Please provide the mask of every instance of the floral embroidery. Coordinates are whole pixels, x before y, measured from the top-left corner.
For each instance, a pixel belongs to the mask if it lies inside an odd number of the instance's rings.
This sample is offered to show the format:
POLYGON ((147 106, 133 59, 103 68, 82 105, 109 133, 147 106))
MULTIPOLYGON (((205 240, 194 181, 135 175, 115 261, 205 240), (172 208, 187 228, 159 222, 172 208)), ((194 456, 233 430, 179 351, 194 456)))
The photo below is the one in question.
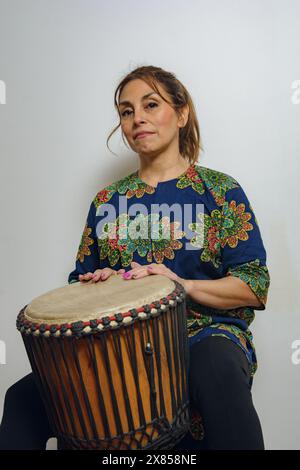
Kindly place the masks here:
POLYGON ((179 222, 170 222, 167 216, 163 217, 153 225, 153 214, 146 216, 140 214, 131 221, 129 215, 125 213, 119 216, 115 222, 103 224, 102 233, 98 238, 98 243, 100 250, 100 259, 102 260, 108 257, 109 262, 112 267, 116 265, 120 259, 122 266, 129 266, 133 259, 133 255, 135 251, 142 257, 146 257, 148 263, 152 263, 154 259, 156 263, 163 263, 165 257, 168 259, 174 259, 175 255, 174 250, 179 250, 182 246, 182 242, 177 239, 184 236, 184 231, 178 231, 179 222))
POLYGON ((227 275, 233 275, 238 277, 249 285, 253 291, 262 302, 265 307, 267 300, 267 294, 270 283, 270 277, 268 269, 266 266, 262 266, 259 259, 254 259, 256 260, 228 269, 227 275))
POLYGON ((226 311, 226 312, 229 317, 238 318, 239 318, 245 321, 248 326, 252 323, 253 320, 255 315, 252 308, 248 307, 242 307, 235 309, 226 311))
MULTIPOLYGON (((250 330, 242 330, 234 324, 220 323, 216 323, 212 316, 201 315, 200 319, 188 319, 187 323, 188 331, 188 337, 193 337, 194 336, 206 327, 209 327, 214 329, 219 332, 211 333, 212 336, 221 336, 230 339, 226 332, 235 336, 238 340, 239 345, 243 349, 247 356, 252 349, 254 355, 256 354, 254 345, 253 340, 253 336, 250 330), (221 333, 222 330, 225 333, 221 333)), ((256 361, 251 361, 251 375, 253 375, 257 369, 257 365, 256 361)))
POLYGON ((96 208, 97 208, 102 204, 109 202, 113 195, 117 192, 118 194, 125 195, 129 199, 134 196, 138 198, 143 197, 145 193, 152 194, 155 192, 155 188, 148 185, 140 180, 136 177, 137 172, 134 172, 118 181, 106 187, 98 193, 94 199, 94 203, 96 208))
POLYGON ((245 212, 245 204, 241 203, 236 207, 236 201, 231 200, 229 204, 226 201, 223 206, 222 215, 223 220, 222 223, 222 227, 220 231, 220 238, 222 249, 227 244, 232 248, 236 247, 238 243, 238 240, 244 241, 248 240, 248 236, 247 231, 253 230, 253 225, 247 221, 251 219, 251 212, 245 212))
POLYGON ((201 261, 206 262, 211 261, 213 265, 217 268, 221 265, 220 252, 220 247, 219 230, 221 219, 221 214, 217 209, 211 212, 211 216, 201 213, 197 214, 197 217, 201 222, 191 223, 187 226, 197 235, 191 238, 190 242, 194 247, 203 248, 203 250, 200 256, 201 261), (204 229, 202 228, 204 223, 204 229))
POLYGON ((202 178, 206 185, 213 195, 217 205, 222 206, 225 201, 225 196, 228 190, 240 187, 237 181, 232 177, 224 173, 201 166, 199 166, 199 172, 202 178))
MULTIPOLYGON (((179 250, 183 246, 182 242, 177 239, 181 238, 180 239, 184 236, 184 232, 178 230, 179 225, 180 227, 180 222, 175 221, 170 223, 169 219, 166 215, 160 219, 159 223, 158 228, 154 234, 156 234, 156 239, 151 239, 151 251, 149 251, 147 255, 147 259, 148 263, 156 262, 157 263, 163 263, 165 257, 170 260, 174 259, 175 255, 174 250, 179 250), (166 234, 168 238, 165 238, 165 234, 166 234)), ((149 222, 150 227, 152 222, 149 222)))
POLYGON ((186 172, 179 178, 177 184, 176 182, 176 186, 180 189, 184 189, 189 186, 191 186, 194 190, 200 194, 203 194, 205 190, 203 182, 197 165, 196 166, 195 164, 190 166, 186 172))
MULTIPOLYGON (((226 324, 219 325, 221 324, 215 324, 210 326, 213 328, 220 328, 221 325, 221 329, 235 334, 235 335, 238 339, 244 348, 247 349, 247 344, 242 331, 241 329, 232 324, 228 325, 226 324)), ((226 334, 225 337, 227 337, 226 334)))
MULTIPOLYGON (((238 182, 230 176, 224 173, 201 166, 202 165, 193 164, 179 177, 175 187, 180 189, 184 189, 190 186, 194 190, 201 195, 205 193, 205 184, 212 194, 218 206, 224 205, 225 199, 225 195, 228 190, 239 186, 238 182)), ((110 185, 98 193, 94 200, 95 206, 97 207, 101 204, 109 201, 114 193, 125 194, 128 199, 132 198, 134 196, 141 199, 146 194, 151 194, 155 193, 156 188, 153 187, 142 181, 138 176, 138 170, 110 185)))
MULTIPOLYGON (((252 337, 250 330, 244 331, 232 324, 220 323, 214 323, 214 320, 212 316, 201 315, 200 317, 198 313, 198 319, 193 319, 189 318, 187 322, 188 332, 189 337, 195 336, 199 331, 208 326, 212 328, 216 328, 219 330, 224 330, 234 334, 239 340, 246 350, 247 348, 247 343, 245 338, 245 334, 251 343, 252 337), (247 334, 250 333, 250 336, 247 334)), ((219 335, 223 336, 220 332, 213 335, 219 335)), ((196 312, 194 316, 197 316, 196 312)))
POLYGON ((116 183, 113 184, 106 187, 102 190, 98 192, 93 201, 96 208, 97 208, 102 204, 104 204, 108 202, 112 197, 116 191, 116 183))
POLYGON ((102 228, 102 233, 98 237, 98 244, 100 252, 100 260, 108 259, 110 266, 114 267, 122 256, 123 260, 126 260, 125 265, 129 265, 132 260, 132 254, 135 250, 135 246, 131 240, 127 243, 122 243, 119 233, 125 225, 127 227, 127 219, 130 219, 126 213, 125 215, 126 217, 124 221, 124 213, 117 218, 116 222, 106 222, 102 228))
POLYGON ((88 236, 92 233, 92 229, 88 227, 86 223, 81 240, 78 251, 77 255, 76 260, 80 260, 78 261, 83 262, 84 258, 84 256, 88 256, 92 254, 91 253, 89 247, 91 245, 95 242, 94 241, 93 239, 88 236))
POLYGON ((128 176, 129 179, 128 186, 129 189, 126 195, 128 199, 134 196, 138 197, 139 198, 143 197, 145 193, 149 194, 153 194, 155 192, 155 188, 142 181, 137 175, 138 171, 135 172, 128 176))
POLYGON ((191 337, 198 333, 201 329, 212 324, 212 317, 213 316, 203 315, 197 311, 194 310, 189 308, 187 311, 187 328, 189 333, 189 337, 191 337))

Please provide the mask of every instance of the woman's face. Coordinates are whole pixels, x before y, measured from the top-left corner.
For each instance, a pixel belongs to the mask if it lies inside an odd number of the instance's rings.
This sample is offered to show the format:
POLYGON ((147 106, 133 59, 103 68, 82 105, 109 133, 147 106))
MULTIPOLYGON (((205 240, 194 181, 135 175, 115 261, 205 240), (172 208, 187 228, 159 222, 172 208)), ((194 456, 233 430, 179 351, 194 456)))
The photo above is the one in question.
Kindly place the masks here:
MULTIPOLYGON (((179 118, 174 109, 167 103, 145 82, 139 79, 135 79, 126 84, 121 93, 119 100, 119 110, 122 130, 131 148, 140 155, 147 154, 157 154, 170 147, 176 146, 179 150, 179 128, 184 126, 188 117, 187 114, 182 112, 183 116, 179 118), (137 138, 136 134, 143 131, 152 133, 142 138, 137 138)), ((161 86, 157 84, 158 89, 165 98, 171 101, 169 96, 161 86)))

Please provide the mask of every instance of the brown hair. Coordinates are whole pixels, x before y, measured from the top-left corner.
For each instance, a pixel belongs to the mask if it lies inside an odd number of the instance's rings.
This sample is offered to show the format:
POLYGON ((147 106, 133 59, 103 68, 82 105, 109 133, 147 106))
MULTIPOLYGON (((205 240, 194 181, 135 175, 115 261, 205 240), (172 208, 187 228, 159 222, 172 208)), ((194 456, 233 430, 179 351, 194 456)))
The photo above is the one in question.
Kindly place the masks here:
MULTIPOLYGON (((119 97, 126 84, 132 80, 137 79, 143 80, 159 94, 163 100, 170 104, 178 115, 180 114, 180 109, 188 103, 189 109, 189 113, 188 120, 185 127, 179 129, 179 152, 192 164, 197 163, 200 150, 203 150, 200 135, 199 125, 192 99, 189 93, 182 83, 178 80, 174 74, 166 71, 159 67, 149 66, 142 66, 137 68, 125 76, 118 85, 114 95, 114 103, 118 113, 120 120, 119 124, 112 130, 107 139, 107 145, 110 138, 113 134, 121 125, 121 118, 118 106, 119 97), (160 84, 166 92, 170 95, 172 102, 170 102, 163 97, 157 87, 156 83, 160 84)), ((127 145, 124 139, 123 131, 122 136, 123 142, 127 145)))

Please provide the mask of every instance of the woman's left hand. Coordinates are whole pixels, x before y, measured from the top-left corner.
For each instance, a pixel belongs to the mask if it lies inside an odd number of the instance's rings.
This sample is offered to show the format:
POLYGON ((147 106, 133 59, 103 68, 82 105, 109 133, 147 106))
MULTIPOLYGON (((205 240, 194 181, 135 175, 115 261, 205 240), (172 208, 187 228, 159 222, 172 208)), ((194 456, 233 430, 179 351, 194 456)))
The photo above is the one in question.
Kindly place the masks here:
POLYGON ((131 265, 132 269, 121 276, 126 280, 133 279, 138 279, 150 275, 158 274, 163 275, 182 284, 184 288, 185 286, 186 280, 185 280, 172 271, 163 264, 157 264, 153 263, 149 265, 142 265, 136 262, 132 262, 131 265))

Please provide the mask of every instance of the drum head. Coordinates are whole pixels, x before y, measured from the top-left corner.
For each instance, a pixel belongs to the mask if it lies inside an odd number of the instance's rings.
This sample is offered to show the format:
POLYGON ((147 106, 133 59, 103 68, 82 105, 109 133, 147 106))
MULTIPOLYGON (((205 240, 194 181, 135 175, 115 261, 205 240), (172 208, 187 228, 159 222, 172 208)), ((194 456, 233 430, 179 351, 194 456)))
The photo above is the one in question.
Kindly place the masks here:
POLYGON ((25 319, 35 323, 60 324, 81 321, 85 322, 89 320, 126 312, 130 309, 139 308, 144 305, 149 304, 169 295, 175 288, 175 282, 162 275, 152 275, 139 279, 127 280, 123 279, 121 275, 112 275, 108 279, 94 283, 90 281, 83 283, 78 282, 62 287, 54 289, 34 299, 26 308, 24 312, 25 319))

